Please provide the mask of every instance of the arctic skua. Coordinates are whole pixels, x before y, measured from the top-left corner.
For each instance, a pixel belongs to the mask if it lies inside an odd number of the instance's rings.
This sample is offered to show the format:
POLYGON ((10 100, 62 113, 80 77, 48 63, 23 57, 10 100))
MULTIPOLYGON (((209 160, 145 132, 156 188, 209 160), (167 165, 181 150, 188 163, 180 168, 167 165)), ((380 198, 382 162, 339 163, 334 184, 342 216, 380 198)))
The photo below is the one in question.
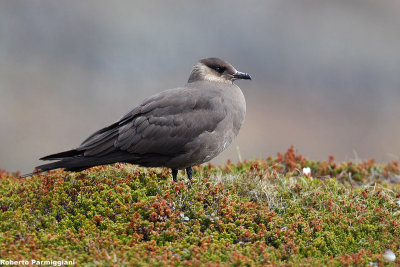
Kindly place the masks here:
POLYGON ((111 164, 116 162, 129 163, 147 167, 164 167, 171 168, 173 180, 177 181, 178 170, 185 169, 189 179, 192 179, 192 166, 199 165, 212 159, 223 151, 233 140, 237 135, 244 121, 246 110, 246 105, 243 93, 234 81, 240 79, 251 79, 249 74, 237 71, 231 64, 218 58, 209 58, 198 61, 193 67, 186 86, 164 91, 146 99, 142 103, 131 110, 118 121, 94 133, 81 143, 77 148, 43 157, 41 160, 58 160, 54 162, 37 166, 36 170, 40 172, 61 168, 67 171, 81 171, 97 165, 111 164))

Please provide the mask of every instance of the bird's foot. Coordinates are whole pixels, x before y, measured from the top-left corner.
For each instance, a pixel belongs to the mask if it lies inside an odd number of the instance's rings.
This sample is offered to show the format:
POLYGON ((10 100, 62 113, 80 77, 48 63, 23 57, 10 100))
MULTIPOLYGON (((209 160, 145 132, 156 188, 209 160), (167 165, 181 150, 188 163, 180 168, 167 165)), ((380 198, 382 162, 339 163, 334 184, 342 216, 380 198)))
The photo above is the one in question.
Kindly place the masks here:
MULTIPOLYGON (((186 170, 186 173, 189 180, 190 181, 192 180, 193 172, 192 167, 188 167, 184 170, 186 170)), ((172 177, 173 177, 173 181, 175 182, 179 181, 177 179, 178 170, 176 169, 171 169, 172 177)))
POLYGON ((189 180, 191 181, 192 180, 193 170, 191 166, 189 167, 187 167, 186 170, 187 175, 189 180))
POLYGON ((176 169, 171 169, 173 180, 175 182, 179 181, 177 179, 178 170, 176 169))

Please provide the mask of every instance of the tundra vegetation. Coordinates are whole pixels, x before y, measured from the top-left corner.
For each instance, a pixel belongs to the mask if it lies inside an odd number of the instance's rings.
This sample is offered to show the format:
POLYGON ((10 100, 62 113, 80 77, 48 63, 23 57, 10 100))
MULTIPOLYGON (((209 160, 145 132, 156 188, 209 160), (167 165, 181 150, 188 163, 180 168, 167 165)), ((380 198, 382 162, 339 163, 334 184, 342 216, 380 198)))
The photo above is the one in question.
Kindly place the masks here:
POLYGON ((182 174, 178 175, 179 182, 173 183, 169 169, 147 169, 125 164, 118 164, 95 167, 79 173, 74 173, 57 170, 22 179, 4 170, 0 171, 0 258, 7 260, 75 260, 75 264, 143 266, 181 265, 234 266, 278 265, 348 266, 363 265, 400 265, 400 167, 398 162, 377 163, 373 160, 337 163, 331 156, 328 161, 311 161, 297 154, 292 146, 287 152, 276 157, 231 163, 216 167, 210 164, 194 167, 194 177, 191 182, 182 174), (388 249, 398 257, 394 260, 384 256, 388 249), (311 173, 303 174, 303 168, 310 168, 311 173))

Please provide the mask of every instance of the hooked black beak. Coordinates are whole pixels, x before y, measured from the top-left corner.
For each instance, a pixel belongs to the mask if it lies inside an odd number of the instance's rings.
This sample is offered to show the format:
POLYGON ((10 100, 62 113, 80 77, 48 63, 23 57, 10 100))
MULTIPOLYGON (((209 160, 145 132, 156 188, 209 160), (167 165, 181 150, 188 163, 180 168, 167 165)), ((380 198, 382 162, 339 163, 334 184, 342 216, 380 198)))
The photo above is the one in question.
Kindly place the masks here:
POLYGON ((234 74, 233 75, 234 78, 237 79, 242 79, 251 80, 251 76, 247 73, 239 72, 239 71, 234 74))

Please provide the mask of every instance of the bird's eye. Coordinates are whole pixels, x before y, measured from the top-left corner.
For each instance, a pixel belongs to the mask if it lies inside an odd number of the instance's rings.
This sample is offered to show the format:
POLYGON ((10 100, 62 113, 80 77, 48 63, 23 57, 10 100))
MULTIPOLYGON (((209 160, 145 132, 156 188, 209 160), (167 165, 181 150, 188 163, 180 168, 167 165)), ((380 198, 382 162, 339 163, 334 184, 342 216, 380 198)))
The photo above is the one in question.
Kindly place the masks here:
POLYGON ((227 68, 219 66, 214 68, 217 72, 222 74, 225 70, 227 68))

